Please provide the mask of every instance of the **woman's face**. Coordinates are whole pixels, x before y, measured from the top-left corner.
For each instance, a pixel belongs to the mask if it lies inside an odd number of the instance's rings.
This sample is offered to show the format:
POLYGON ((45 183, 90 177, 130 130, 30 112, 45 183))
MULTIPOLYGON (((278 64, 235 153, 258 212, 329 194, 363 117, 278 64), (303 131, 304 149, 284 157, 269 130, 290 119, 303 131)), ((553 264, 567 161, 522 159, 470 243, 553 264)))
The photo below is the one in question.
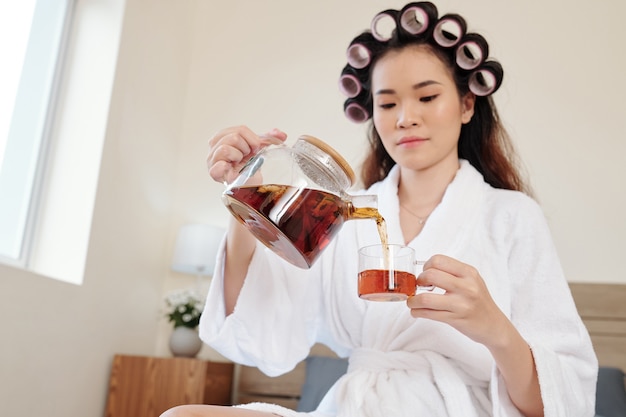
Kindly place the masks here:
POLYGON ((389 52, 376 63, 372 73, 373 121, 385 148, 394 161, 402 167, 418 171, 430 168, 442 162, 454 163, 458 166, 457 146, 462 124, 469 122, 473 114, 474 96, 470 94, 461 99, 450 71, 438 57, 425 46, 414 45, 395 51, 389 52))

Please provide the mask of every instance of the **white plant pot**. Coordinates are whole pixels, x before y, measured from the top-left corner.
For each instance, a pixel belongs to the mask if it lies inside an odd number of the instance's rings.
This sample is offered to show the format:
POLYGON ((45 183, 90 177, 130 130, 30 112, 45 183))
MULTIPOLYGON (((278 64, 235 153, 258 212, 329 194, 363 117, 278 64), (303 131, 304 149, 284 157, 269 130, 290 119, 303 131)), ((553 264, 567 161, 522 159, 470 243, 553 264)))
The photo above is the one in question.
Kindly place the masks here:
POLYGON ((182 326, 174 328, 174 329, 170 336, 169 343, 169 347, 172 354, 176 357, 186 357, 193 358, 199 353, 202 347, 203 343, 199 337, 197 330, 182 326))

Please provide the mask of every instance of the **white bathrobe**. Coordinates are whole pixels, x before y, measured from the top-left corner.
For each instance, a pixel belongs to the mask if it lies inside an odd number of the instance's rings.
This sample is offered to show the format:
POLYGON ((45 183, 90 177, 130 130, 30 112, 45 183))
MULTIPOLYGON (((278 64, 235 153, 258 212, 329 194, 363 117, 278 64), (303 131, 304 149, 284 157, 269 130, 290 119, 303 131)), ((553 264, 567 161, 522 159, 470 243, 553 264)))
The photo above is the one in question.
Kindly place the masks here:
MULTIPOLYGON (((341 357, 350 357, 348 373, 338 381, 326 396, 313 416, 371 417, 434 416, 521 416, 509 398, 503 381, 488 350, 448 325, 426 319, 413 319, 405 302, 367 302, 357 297, 357 251, 360 246, 381 243, 373 220, 349 220, 310 270, 299 269, 285 262, 259 243, 234 312, 226 318, 224 313, 222 263, 217 265, 200 326, 201 339, 235 362, 258 367, 268 375, 278 375, 289 371, 308 355, 310 347, 317 342, 325 343, 341 357)), ((486 283, 492 297, 529 344, 535 358, 546 417, 592 417, 594 413, 597 361, 587 332, 578 314, 565 279, 542 211, 534 201, 522 193, 491 188, 468 162, 461 160, 461 167, 439 205, 431 214, 422 231, 409 245, 415 249, 417 260, 426 260, 434 254, 445 254, 475 267, 486 283)), ((397 190, 399 171, 396 166, 385 180, 373 186, 363 194, 377 194, 380 212, 387 222, 390 243, 404 243, 399 222, 397 190)), ((274 406, 260 404, 252 406, 286 416, 301 414, 274 406)))

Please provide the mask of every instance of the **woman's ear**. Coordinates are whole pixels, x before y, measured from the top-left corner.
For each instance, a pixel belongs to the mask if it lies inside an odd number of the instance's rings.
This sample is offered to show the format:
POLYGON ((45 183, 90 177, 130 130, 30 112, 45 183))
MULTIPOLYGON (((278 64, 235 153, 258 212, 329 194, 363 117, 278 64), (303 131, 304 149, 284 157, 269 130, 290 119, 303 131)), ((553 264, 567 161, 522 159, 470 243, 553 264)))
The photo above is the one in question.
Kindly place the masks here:
POLYGON ((474 114, 474 108, 476 97, 472 92, 467 92, 461 99, 462 112, 461 116, 462 118, 462 123, 465 124, 469 123, 474 114))

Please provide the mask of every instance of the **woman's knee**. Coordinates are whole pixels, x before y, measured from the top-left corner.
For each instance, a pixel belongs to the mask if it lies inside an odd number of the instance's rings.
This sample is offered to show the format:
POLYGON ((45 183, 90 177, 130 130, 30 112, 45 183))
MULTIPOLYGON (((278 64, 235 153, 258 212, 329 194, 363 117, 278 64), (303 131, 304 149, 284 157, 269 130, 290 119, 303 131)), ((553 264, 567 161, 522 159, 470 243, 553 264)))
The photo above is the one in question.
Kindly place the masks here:
POLYGON ((208 417, 221 415, 215 410, 212 410, 220 407, 205 405, 180 405, 169 409, 160 415, 160 417, 208 417))
POLYGON ((160 417, 270 417, 275 416, 274 414, 228 406, 206 405, 195 404, 193 405, 182 405, 174 407, 164 412, 160 417))

